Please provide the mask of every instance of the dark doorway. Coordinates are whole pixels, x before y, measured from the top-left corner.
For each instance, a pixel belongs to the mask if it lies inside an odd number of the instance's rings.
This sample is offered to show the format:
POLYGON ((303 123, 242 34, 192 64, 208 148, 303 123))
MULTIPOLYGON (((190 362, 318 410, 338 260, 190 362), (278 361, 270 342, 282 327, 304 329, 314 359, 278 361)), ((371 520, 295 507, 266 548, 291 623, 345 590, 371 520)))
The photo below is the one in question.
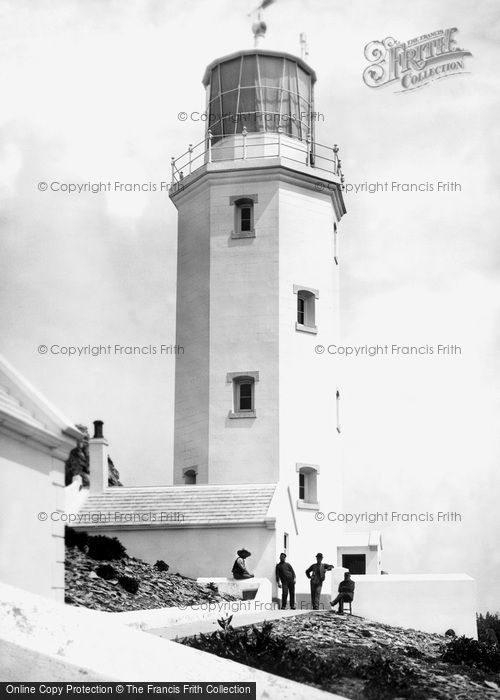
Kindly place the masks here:
POLYGON ((342 554, 342 567, 348 569, 351 574, 355 574, 362 575, 366 574, 366 555, 362 554, 342 554))

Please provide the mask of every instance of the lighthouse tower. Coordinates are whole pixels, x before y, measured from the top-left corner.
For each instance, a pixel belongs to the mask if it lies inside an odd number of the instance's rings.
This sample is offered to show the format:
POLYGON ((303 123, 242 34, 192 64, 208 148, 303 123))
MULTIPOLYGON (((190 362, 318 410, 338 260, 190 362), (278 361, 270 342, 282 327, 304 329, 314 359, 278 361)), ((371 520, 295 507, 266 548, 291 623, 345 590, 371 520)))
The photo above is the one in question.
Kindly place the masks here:
MULTIPOLYGON (((238 52, 213 61, 204 73, 208 119, 203 141, 172 162, 172 200, 178 210, 177 343, 185 349, 176 359, 174 460, 174 484, 194 485, 193 498, 202 485, 234 485, 236 499, 239 485, 255 485, 255 491, 274 488, 266 526, 275 533, 265 544, 272 561, 285 548, 297 566, 311 562, 319 549, 325 550, 325 561, 336 558, 336 523, 322 520, 322 514, 340 510, 341 498, 338 409, 340 380, 335 357, 322 349, 338 342, 339 315, 337 238, 339 222, 345 210, 342 194, 342 175, 337 146, 319 146, 314 133, 314 97, 315 73, 300 57, 257 48, 238 52)), ((251 562, 258 566, 258 555, 251 562)))

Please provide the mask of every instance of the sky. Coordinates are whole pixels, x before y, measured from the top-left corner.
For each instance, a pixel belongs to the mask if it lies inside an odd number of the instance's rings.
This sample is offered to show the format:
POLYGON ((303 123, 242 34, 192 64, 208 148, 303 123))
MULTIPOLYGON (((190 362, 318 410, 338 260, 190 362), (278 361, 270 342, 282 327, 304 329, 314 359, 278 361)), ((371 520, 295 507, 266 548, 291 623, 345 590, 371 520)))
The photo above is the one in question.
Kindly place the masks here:
MULTIPOLYGON (((497 74, 500 9, 496 0, 427 0, 409 5, 398 0, 280 0, 266 10, 266 48, 299 54, 299 32, 307 33, 310 65, 316 70, 317 139, 324 144, 339 143, 348 189, 345 194, 347 210, 340 227, 342 342, 349 345, 460 345, 461 355, 348 357, 341 362, 344 505, 345 512, 461 513, 461 522, 382 523, 385 569, 392 572, 469 573, 478 579, 479 610, 500 610, 500 554, 497 549, 500 427, 499 313, 500 309, 498 159, 493 156, 500 129, 497 74), (372 89, 362 81, 365 45, 390 36, 402 41, 448 27, 457 27, 457 44, 471 52, 464 75, 435 81, 418 90, 402 93, 393 85, 372 89), (354 192, 360 183, 431 183, 457 181, 460 192, 354 192)), ((0 352, 74 422, 89 425, 97 418, 104 420, 112 457, 126 486, 171 483, 174 356, 74 357, 38 353, 38 346, 175 344, 176 211, 165 192, 71 193, 39 189, 39 183, 131 182, 157 184, 170 181, 170 158, 203 138, 204 123, 195 117, 180 121, 177 114, 204 112, 205 98, 201 80, 206 65, 217 57, 252 46, 250 0, 178 3, 171 0, 0 0, 0 91, 0 352)))

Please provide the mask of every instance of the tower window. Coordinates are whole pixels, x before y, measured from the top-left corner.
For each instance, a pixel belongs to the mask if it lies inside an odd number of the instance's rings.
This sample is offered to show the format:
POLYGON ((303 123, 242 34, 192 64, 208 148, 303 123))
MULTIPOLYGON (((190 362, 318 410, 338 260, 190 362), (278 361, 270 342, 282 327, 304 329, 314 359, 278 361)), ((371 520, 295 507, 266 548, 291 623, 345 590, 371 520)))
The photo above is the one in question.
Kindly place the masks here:
POLYGON ((192 485, 196 484, 197 480, 197 469, 193 467, 194 468, 190 468, 183 470, 183 474, 184 482, 187 485, 192 485))
POLYGON ((239 216, 240 232, 247 232, 252 230, 252 212, 253 206, 249 205, 243 205, 239 207, 239 216))
POLYGON ((298 474, 298 497, 297 508, 305 508, 316 509, 319 507, 318 500, 317 477, 318 477, 319 470, 318 466, 314 465, 297 464, 296 467, 298 474))
POLYGON ((336 429, 339 434, 341 432, 340 417, 340 393, 338 389, 336 391, 336 429))
POLYGON ((248 238, 255 237, 254 220, 254 206, 258 199, 257 195, 250 195, 245 197, 230 197, 230 204, 234 206, 234 229, 231 234, 231 238, 248 238))
POLYGON ((316 300, 319 295, 317 290, 307 288, 303 288, 296 285, 294 287, 294 291, 297 295, 297 305, 296 330, 313 333, 317 333, 317 328, 315 322, 315 310, 316 300))
POLYGON ((237 411, 253 411, 254 388, 254 384, 253 380, 242 380, 236 383, 236 391, 237 395, 236 406, 237 411))
POLYGON ((299 500, 305 500, 305 475, 303 472, 299 472, 299 500))
POLYGON ((337 265, 339 264, 338 249, 338 234, 337 225, 338 224, 334 223, 334 229, 333 233, 334 239, 334 260, 337 265))
POLYGON ((243 374, 233 373, 229 373, 227 381, 232 382, 233 392, 233 407, 229 414, 229 418, 252 418, 256 416, 255 409, 255 384, 258 379, 258 372, 252 372, 243 374))

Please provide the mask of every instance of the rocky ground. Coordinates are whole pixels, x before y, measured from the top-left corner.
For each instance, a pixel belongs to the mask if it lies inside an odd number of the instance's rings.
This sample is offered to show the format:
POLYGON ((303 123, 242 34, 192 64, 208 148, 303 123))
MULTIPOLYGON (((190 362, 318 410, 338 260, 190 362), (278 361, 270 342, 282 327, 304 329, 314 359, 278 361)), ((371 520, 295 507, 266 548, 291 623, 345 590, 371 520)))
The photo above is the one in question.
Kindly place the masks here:
POLYGON ((183 644, 302 683, 307 698, 307 684, 352 700, 398 700, 403 697, 418 700, 491 700, 500 698, 500 675, 498 671, 498 656, 493 647, 482 647, 473 640, 443 636, 388 626, 350 615, 340 616, 329 611, 312 612, 245 627, 232 628, 230 617, 219 621, 220 628, 217 632, 178 640, 183 644), (444 658, 460 658, 460 663, 452 663, 444 658))
POLYGON ((135 558, 125 558, 108 562, 94 560, 76 547, 66 547, 65 581, 66 591, 66 603, 81 607, 110 612, 118 612, 184 605, 192 605, 210 601, 234 600, 233 596, 220 594, 208 586, 198 584, 193 580, 184 578, 180 574, 160 571, 153 566, 135 558), (102 579, 96 572, 102 565, 110 565, 116 570, 117 576, 109 580, 102 579), (139 587, 136 593, 127 592, 120 581, 122 576, 138 580, 139 587))
POLYGON ((387 626, 382 624, 370 622, 363 618, 347 615, 342 616, 325 611, 318 611, 308 615, 285 618, 273 623, 272 635, 287 645, 313 650, 318 658, 331 659, 337 675, 325 689, 354 700, 369 698, 419 698, 427 700, 480 700, 500 698, 500 678, 498 674, 486 673, 475 668, 450 664, 441 660, 442 652, 448 640, 443 636, 387 626), (346 671, 344 676, 341 671, 344 660, 346 671))

